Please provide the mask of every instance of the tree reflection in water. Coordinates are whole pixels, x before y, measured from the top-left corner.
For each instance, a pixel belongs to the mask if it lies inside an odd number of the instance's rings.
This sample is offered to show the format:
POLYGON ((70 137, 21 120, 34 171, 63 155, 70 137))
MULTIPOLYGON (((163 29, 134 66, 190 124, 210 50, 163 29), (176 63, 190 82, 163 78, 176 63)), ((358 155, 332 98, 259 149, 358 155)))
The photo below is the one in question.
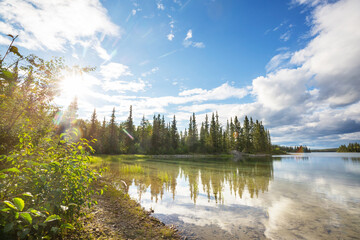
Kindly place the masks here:
POLYGON ((154 159, 137 161, 135 160, 122 160, 116 163, 110 163, 108 175, 116 182, 125 181, 128 187, 133 184, 137 187, 139 201, 142 195, 149 189, 151 196, 151 200, 156 202, 163 197, 165 191, 173 193, 172 194, 174 200, 176 196, 177 181, 182 179, 188 183, 189 187, 189 196, 195 204, 201 189, 207 195, 208 201, 214 200, 217 203, 224 203, 224 197, 223 193, 226 185, 230 190, 231 194, 237 197, 242 198, 244 191, 248 191, 251 198, 258 197, 259 193, 268 191, 269 184, 273 177, 273 161, 271 157, 266 158, 246 158, 239 162, 235 162, 230 159, 180 159, 154 159), (123 171, 124 166, 128 166, 124 169, 130 169, 134 165, 141 166, 142 171, 123 171))

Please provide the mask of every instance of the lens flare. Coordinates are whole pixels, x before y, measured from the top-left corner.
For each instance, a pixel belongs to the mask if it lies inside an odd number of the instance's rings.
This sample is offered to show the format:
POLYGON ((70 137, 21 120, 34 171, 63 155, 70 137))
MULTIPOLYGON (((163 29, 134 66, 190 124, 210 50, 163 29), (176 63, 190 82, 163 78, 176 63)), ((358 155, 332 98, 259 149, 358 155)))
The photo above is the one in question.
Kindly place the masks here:
POLYGON ((55 115, 53 119, 53 123, 56 125, 59 125, 62 120, 63 116, 63 112, 62 111, 58 111, 55 115))
POLYGON ((122 129, 127 135, 131 140, 134 140, 133 136, 132 136, 124 129, 122 129))

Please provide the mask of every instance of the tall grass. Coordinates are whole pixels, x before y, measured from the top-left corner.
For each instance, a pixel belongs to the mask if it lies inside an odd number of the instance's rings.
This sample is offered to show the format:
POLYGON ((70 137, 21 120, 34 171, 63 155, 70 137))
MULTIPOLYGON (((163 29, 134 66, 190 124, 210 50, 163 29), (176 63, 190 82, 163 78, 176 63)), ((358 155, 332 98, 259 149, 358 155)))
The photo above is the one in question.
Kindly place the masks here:
POLYGON ((140 174, 144 173, 144 170, 140 165, 136 164, 134 165, 127 165, 121 166, 120 172, 124 174, 140 174))

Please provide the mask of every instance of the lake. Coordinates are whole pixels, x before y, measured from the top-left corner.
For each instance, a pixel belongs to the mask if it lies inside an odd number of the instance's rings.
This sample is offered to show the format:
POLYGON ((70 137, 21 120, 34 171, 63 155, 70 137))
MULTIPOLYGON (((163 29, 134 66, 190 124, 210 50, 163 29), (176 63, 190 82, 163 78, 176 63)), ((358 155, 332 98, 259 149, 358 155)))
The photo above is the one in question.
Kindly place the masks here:
POLYGON ((245 158, 237 161, 222 158, 188 159, 150 159, 138 158, 126 160, 117 160, 115 155, 109 167, 109 174, 118 186, 126 190, 131 197, 139 202, 145 209, 154 211, 153 215, 168 225, 174 225, 189 239, 347 239, 360 239, 360 154, 354 153, 307 153, 301 154, 245 158))

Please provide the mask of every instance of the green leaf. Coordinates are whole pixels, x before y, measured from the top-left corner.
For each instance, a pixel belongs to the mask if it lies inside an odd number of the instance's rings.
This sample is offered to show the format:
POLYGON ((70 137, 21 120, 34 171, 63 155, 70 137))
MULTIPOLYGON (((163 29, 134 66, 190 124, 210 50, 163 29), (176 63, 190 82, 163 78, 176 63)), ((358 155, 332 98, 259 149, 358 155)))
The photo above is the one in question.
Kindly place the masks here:
POLYGON ((4 212, 8 212, 12 209, 10 208, 4 208, 0 210, 0 211, 4 212))
POLYGON ((20 239, 22 239, 26 238, 26 236, 30 233, 30 229, 28 228, 24 228, 21 233, 20 235, 20 239))
POLYGON ((100 195, 103 195, 103 189, 100 190, 100 195))
POLYGON ((59 228, 58 227, 52 227, 50 231, 56 234, 57 232, 58 234, 59 228))
POLYGON ((10 81, 14 79, 13 75, 10 71, 6 70, 2 70, 0 73, 0 78, 2 78, 9 81, 10 79, 10 81))
POLYGON ((61 219, 59 216, 54 214, 55 215, 52 215, 47 218, 46 219, 44 222, 45 223, 54 221, 58 220, 62 220, 61 219))
POLYGON ((6 178, 7 175, 2 173, 0 173, 0 179, 2 179, 6 178))
POLYGON ((26 192, 21 195, 31 197, 33 198, 33 195, 29 192, 26 192))
POLYGON ((78 149, 81 150, 82 148, 82 146, 78 146, 78 149))
POLYGON ((66 224, 62 224, 61 227, 63 229, 68 229, 75 230, 75 228, 72 224, 68 223, 64 223, 66 224))
POLYGON ((11 46, 10 48, 10 52, 14 53, 15 54, 20 57, 22 57, 22 56, 19 52, 17 47, 15 46, 11 46))
POLYGON ((14 198, 12 199, 15 205, 19 211, 22 211, 25 205, 24 201, 20 198, 14 198))
POLYGON ((14 206, 16 205, 14 205, 9 201, 4 201, 4 202, 6 205, 14 210, 19 210, 14 206))
POLYGON ((20 171, 16 168, 7 168, 9 169, 5 169, 0 172, 9 172, 20 173, 20 171))
POLYGON ((32 224, 32 218, 30 214, 26 212, 21 212, 20 215, 20 217, 27 221, 29 224, 32 224))
POLYGON ((12 230, 14 225, 14 222, 9 222, 11 223, 6 224, 4 228, 4 232, 8 232, 12 230))
POLYGON ((28 212, 30 210, 31 213, 36 216, 41 216, 42 214, 42 213, 34 209, 29 209, 28 212))

